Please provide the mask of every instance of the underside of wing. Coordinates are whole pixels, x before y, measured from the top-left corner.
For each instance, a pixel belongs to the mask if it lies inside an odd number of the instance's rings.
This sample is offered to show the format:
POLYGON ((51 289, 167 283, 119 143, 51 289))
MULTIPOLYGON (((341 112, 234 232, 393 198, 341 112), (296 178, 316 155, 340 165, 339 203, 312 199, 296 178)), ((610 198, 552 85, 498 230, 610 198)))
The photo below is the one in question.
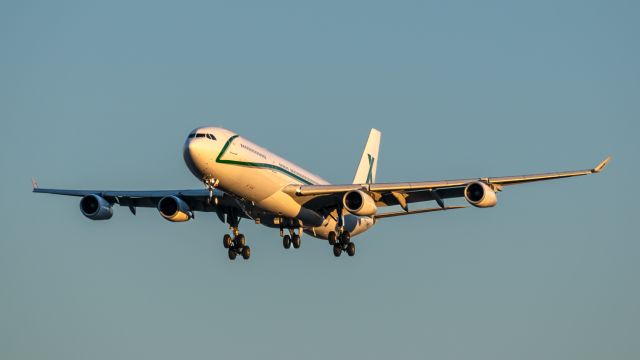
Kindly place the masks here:
POLYGON ((462 209, 467 207, 465 206, 450 206, 452 207, 436 208, 429 208, 413 210, 406 211, 388 212, 377 214, 374 216, 374 220, 392 217, 402 216, 416 214, 443 211, 457 209, 462 209))
POLYGON ((127 207, 135 216, 137 207, 150 208, 156 208, 165 219, 175 222, 186 221, 194 217, 194 212, 215 212, 220 220, 232 224, 238 222, 240 218, 252 218, 253 208, 247 209, 244 205, 243 201, 217 189, 210 192, 206 189, 159 190, 143 191, 86 190, 66 189, 57 189, 39 188, 34 180, 33 192, 38 193, 81 197, 80 210, 85 216, 93 220, 105 220, 112 217, 112 206, 116 204, 127 207))
MULTIPOLYGON (((117 204, 124 206, 143 207, 157 207, 159 201, 163 198, 169 196, 177 196, 189 202, 193 209, 199 211, 213 211, 205 204, 209 201, 210 193, 205 189, 162 190, 138 191, 91 190, 59 189, 51 189, 34 187, 33 192, 40 193, 81 197, 89 195, 97 195, 117 204)), ((224 197, 224 193, 218 190, 214 190, 213 196, 220 199, 224 197)))

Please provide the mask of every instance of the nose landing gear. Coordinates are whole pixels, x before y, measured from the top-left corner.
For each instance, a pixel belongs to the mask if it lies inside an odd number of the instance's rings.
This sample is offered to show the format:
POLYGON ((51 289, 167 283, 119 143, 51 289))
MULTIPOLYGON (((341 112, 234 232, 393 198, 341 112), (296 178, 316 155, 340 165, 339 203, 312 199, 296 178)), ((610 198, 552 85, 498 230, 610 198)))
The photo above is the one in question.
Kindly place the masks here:
POLYGON ((213 203, 214 199, 214 189, 218 187, 219 183, 219 179, 217 179, 208 177, 204 179, 203 180, 203 181, 206 187, 209 192, 209 196, 208 201, 209 204, 213 203))

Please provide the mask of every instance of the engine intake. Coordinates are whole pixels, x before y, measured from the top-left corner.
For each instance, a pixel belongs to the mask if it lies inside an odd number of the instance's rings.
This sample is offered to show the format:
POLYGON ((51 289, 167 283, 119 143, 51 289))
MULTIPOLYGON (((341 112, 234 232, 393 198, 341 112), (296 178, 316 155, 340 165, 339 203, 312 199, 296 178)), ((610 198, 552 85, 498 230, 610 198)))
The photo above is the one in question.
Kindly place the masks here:
POLYGON ((180 198, 176 196, 168 196, 161 199, 158 203, 158 209, 162 217, 169 221, 174 222, 184 222, 189 220, 193 217, 190 209, 188 205, 180 198))
POLYGON ((465 189, 464 192, 465 199, 472 205, 476 207, 483 208, 492 207, 497 204, 497 197, 495 192, 490 186, 483 182, 477 181, 468 184, 465 189))
POLYGON ((109 219, 113 216, 113 212, 112 205, 104 198, 94 194, 83 196, 83 198, 80 201, 80 209, 83 215, 88 218, 94 220, 105 220, 109 219))
POLYGON ((343 202, 344 208, 348 210, 351 214, 362 216, 368 216, 375 215, 377 208, 375 202, 371 196, 364 192, 360 190, 353 190, 346 193, 343 198, 343 202))

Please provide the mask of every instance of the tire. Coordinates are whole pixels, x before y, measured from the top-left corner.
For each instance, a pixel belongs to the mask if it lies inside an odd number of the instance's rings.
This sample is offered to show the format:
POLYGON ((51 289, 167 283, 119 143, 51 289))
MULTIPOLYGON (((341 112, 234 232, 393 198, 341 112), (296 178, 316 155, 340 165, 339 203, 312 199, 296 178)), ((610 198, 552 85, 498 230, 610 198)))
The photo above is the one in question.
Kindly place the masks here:
POLYGON ((283 246, 285 249, 289 249, 291 246, 291 237, 289 235, 285 235, 283 238, 283 246))
POLYGON ((244 247, 246 244, 246 240, 244 235, 242 234, 238 234, 235 239, 235 245, 239 247, 244 247))
POLYGON ((248 260, 250 258, 251 250, 249 246, 244 246, 241 252, 241 254, 244 260, 248 260))
POLYGON ((345 230, 341 235, 341 242, 344 244, 348 244, 350 241, 350 234, 349 232, 345 230))
POLYGON ((229 234, 225 234, 223 237, 223 244, 224 248, 229 248, 233 245, 233 241, 232 237, 229 234))
POLYGON ((341 255, 342 251, 342 247, 338 245, 334 245, 333 250, 333 251, 335 257, 339 257, 341 255))
POLYGON ((231 260, 235 260, 237 255, 236 251, 234 249, 230 248, 228 252, 229 259, 231 260))
POLYGON ((335 245, 336 243, 336 233, 333 231, 331 231, 328 235, 328 241, 330 245, 335 245))
POLYGON ((301 244, 301 237, 298 235, 293 235, 292 240, 293 247, 297 249, 300 248, 301 244))
POLYGON ((347 246, 346 250, 348 255, 350 256, 354 256, 356 251, 355 244, 353 243, 349 243, 347 246))

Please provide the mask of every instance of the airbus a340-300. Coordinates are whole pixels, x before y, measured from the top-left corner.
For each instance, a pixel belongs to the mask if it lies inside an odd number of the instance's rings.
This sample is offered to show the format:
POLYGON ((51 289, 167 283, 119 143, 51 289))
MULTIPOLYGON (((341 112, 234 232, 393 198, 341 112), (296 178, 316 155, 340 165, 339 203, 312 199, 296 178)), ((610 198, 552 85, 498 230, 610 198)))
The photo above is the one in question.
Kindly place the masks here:
POLYGON ((227 129, 215 127, 204 127, 193 130, 187 137, 183 151, 184 160, 191 173, 205 185, 199 189, 149 191, 75 190, 39 188, 34 180, 33 192, 75 196, 80 197, 80 209, 83 215, 92 220, 104 220, 112 218, 114 205, 127 206, 134 215, 138 207, 157 208, 161 216, 170 222, 184 222, 193 219, 195 212, 215 212, 220 220, 229 225, 231 234, 223 235, 223 245, 232 261, 239 255, 248 260, 251 252, 244 235, 239 232, 240 220, 244 218, 279 230, 284 248, 300 248, 302 233, 328 241, 336 258, 345 250, 350 257, 356 253, 356 247, 351 238, 368 230, 382 219, 405 215, 464 208, 466 206, 446 206, 445 199, 463 198, 470 204, 481 209, 497 205, 497 193, 506 186, 538 181, 586 175, 600 172, 611 158, 606 159, 593 169, 515 176, 478 178, 455 180, 389 183, 375 183, 381 132, 372 128, 352 184, 334 185, 239 135, 227 129), (409 209, 411 203, 434 201, 437 207, 409 209), (379 212, 380 207, 399 206, 398 211, 379 212))

